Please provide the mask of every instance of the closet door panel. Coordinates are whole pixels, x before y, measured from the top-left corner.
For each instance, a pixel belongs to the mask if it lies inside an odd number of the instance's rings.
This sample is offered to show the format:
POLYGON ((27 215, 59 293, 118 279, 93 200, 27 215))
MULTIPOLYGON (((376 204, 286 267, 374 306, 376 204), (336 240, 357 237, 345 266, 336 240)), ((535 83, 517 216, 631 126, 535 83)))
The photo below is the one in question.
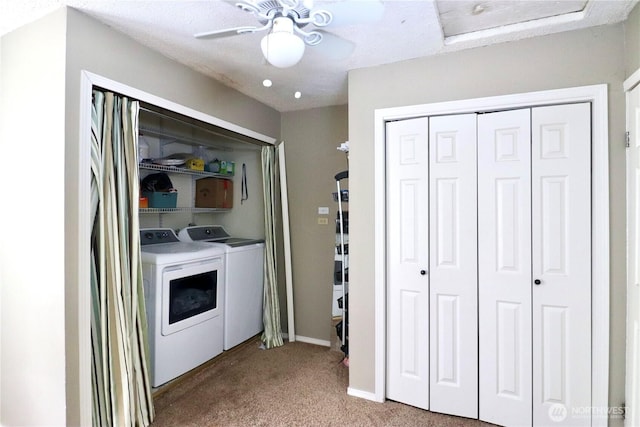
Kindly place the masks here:
POLYGON ((590 407, 591 403, 591 267, 591 217, 590 154, 591 138, 589 103, 532 108, 532 191, 533 213, 532 221, 533 251, 533 370, 534 374, 533 389, 533 421, 535 425, 590 425, 590 418, 583 413, 572 409, 590 407))
POLYGON ((429 283, 428 278, 429 250, 428 207, 429 194, 428 179, 428 118, 421 118, 387 123, 387 246, 387 371, 386 392, 387 398, 425 409, 429 409, 429 283))
POLYGON ((478 115, 478 303, 479 317, 479 419, 501 425, 530 425, 532 421, 531 310, 531 206, 530 109, 524 109, 478 115))
POLYGON ((431 241, 430 263, 430 410, 454 415, 478 418, 477 319, 477 267, 476 114, 430 118, 429 134, 430 208, 429 216, 431 241))

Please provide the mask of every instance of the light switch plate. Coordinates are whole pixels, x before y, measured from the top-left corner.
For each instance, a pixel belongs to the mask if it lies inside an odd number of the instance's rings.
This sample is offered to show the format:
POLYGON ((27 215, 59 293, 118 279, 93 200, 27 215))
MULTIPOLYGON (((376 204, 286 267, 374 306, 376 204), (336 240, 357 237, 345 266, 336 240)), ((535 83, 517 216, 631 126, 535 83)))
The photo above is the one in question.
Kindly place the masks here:
POLYGON ((318 214, 321 215, 325 215, 329 214, 329 208, 327 207, 318 207, 318 214))

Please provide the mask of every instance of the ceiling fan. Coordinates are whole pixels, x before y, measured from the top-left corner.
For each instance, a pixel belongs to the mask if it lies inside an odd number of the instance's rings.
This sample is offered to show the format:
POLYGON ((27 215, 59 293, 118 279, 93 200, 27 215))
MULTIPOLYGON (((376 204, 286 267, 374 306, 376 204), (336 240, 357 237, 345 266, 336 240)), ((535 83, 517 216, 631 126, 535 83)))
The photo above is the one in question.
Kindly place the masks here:
POLYGON ((261 47, 264 56, 271 65, 280 68, 290 67, 299 62, 304 53, 305 45, 320 47, 322 52, 332 59, 342 59, 348 57, 355 47, 353 43, 321 28, 375 22, 382 17, 384 6, 380 0, 348 0, 333 2, 327 2, 315 8, 312 0, 241 0, 236 2, 237 7, 254 15, 261 25, 237 27, 194 34, 195 38, 206 39, 217 38, 268 31, 267 35, 262 38, 261 47), (318 27, 307 30, 307 26, 318 27))

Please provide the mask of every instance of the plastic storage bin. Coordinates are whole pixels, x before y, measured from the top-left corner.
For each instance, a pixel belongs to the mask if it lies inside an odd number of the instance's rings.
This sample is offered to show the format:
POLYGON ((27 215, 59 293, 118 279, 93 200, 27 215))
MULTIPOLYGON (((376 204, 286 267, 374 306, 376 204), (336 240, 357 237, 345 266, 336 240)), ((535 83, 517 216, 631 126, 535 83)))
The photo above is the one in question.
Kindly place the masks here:
POLYGON ((143 196, 148 198, 148 208, 176 208, 177 204, 177 192, 143 192, 143 196))

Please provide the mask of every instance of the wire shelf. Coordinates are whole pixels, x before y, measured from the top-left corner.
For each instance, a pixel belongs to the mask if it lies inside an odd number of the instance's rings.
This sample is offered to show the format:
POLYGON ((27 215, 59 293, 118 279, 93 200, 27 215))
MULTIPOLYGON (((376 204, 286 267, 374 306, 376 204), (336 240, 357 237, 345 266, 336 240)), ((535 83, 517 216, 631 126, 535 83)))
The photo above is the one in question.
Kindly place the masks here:
POLYGON ((149 163, 140 163, 139 166, 140 169, 160 171, 174 173, 186 174, 191 175, 205 177, 214 177, 223 179, 232 180, 234 176, 224 174, 216 173, 205 171, 201 171, 193 170, 185 168, 181 168, 173 166, 168 166, 149 163))
POLYGON ((138 213, 144 214, 148 214, 161 213, 165 214, 178 213, 204 213, 223 212, 227 212, 232 209, 226 208, 206 208, 184 207, 180 207, 178 208, 140 208, 138 213))

